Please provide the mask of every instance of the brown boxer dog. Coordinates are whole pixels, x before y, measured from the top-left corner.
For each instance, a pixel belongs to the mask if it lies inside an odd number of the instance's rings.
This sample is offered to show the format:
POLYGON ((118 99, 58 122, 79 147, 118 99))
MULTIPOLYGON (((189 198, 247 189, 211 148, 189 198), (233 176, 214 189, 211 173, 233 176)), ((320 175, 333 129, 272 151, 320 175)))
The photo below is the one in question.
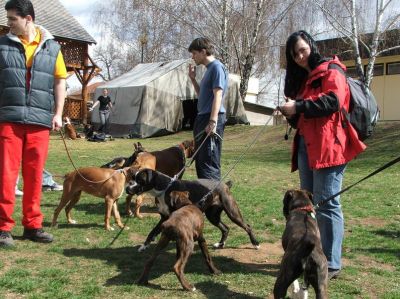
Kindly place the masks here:
MULTIPOLYGON (((167 175, 172 177, 179 173, 184 168, 187 158, 191 158, 194 153, 194 140, 186 140, 175 146, 158 151, 147 152, 139 141, 135 146, 135 150, 131 157, 127 158, 119 157, 104 165, 101 167, 119 169, 117 168, 132 166, 139 169, 147 168, 159 171, 167 175)), ((134 213, 130 208, 133 195, 127 195, 126 200, 126 213, 130 216, 134 215, 139 218, 142 218, 140 210, 144 197, 140 195, 136 197, 136 203, 134 213)), ((183 177, 184 170, 179 174, 179 178, 183 177)))
POLYGON ((78 138, 81 138, 80 135, 77 134, 75 129, 68 116, 64 117, 64 127, 65 135, 70 139, 74 140, 78 138))
POLYGON ((176 240, 177 260, 174 266, 174 271, 184 289, 190 291, 196 290, 186 279, 184 275, 184 270, 187 262, 194 248, 194 242, 197 241, 202 252, 210 272, 214 274, 220 274, 220 272, 214 265, 209 254, 206 242, 203 236, 204 220, 204 216, 200 209, 189 200, 189 192, 172 191, 170 194, 170 209, 172 213, 168 220, 164 222, 161 226, 162 233, 159 241, 152 255, 145 264, 144 270, 138 281, 139 284, 148 284, 148 277, 152 266, 155 260, 164 248, 169 244, 170 240, 176 240))
MULTIPOLYGON (((283 213, 286 219, 286 226, 282 238, 282 245, 285 252, 281 262, 280 269, 274 288, 274 299, 285 298, 288 287, 293 283, 298 286, 297 278, 304 273, 304 283, 307 288, 311 284, 315 291, 317 299, 323 299, 328 298, 327 292, 328 280, 328 271, 327 260, 323 252, 320 238, 320 234, 315 217, 315 212, 313 208, 312 195, 310 192, 303 190, 290 190, 286 192, 283 201, 283 213)), ((306 289, 302 297, 306 298, 306 289)))
POLYGON ((159 223, 155 226, 146 239, 143 245, 140 246, 139 251, 144 251, 160 232, 162 223, 168 219, 171 213, 170 194, 173 191, 188 191, 190 201, 198 206, 205 214, 208 220, 221 231, 221 238, 219 242, 214 244, 214 248, 223 248, 228 235, 229 229, 221 220, 221 214, 223 210, 232 221, 247 232, 251 242, 255 248, 259 248, 259 244, 254 235, 251 226, 245 223, 236 201, 230 191, 230 184, 206 179, 200 179, 193 181, 173 179, 160 172, 150 169, 142 169, 137 172, 134 179, 134 183, 127 186, 126 191, 129 194, 140 194, 147 192, 156 197, 157 208, 161 216, 159 223))
POLYGON ((65 210, 68 223, 73 225, 77 222, 71 218, 71 210, 75 204, 79 201, 82 191, 97 197, 104 198, 106 206, 105 215, 105 230, 114 230, 110 225, 111 211, 113 214, 117 225, 122 228, 124 226, 121 220, 117 205, 118 198, 122 196, 124 189, 128 183, 133 177, 137 170, 133 168, 128 167, 118 170, 95 167, 85 167, 72 172, 66 175, 63 185, 63 193, 58 207, 55 209, 52 222, 52 226, 56 225, 58 216, 61 210, 66 206, 65 210))

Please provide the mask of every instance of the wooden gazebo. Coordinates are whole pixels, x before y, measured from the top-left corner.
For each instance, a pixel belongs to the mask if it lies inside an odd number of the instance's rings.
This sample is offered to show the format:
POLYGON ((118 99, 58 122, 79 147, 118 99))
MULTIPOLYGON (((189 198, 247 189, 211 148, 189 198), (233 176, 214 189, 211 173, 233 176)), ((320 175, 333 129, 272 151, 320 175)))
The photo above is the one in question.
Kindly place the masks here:
MULTIPOLYGON (((44 26, 54 36, 56 41, 60 43, 62 52, 66 65, 68 73, 71 75, 75 74, 82 85, 82 100, 67 100, 65 106, 64 113, 68 115, 70 118, 83 123, 87 123, 87 108, 86 110, 88 96, 87 87, 90 81, 100 70, 88 54, 89 45, 96 43, 92 36, 86 31, 58 0, 31 0, 34 6, 35 12, 35 23, 44 26)), ((0 0, 0 35, 4 35, 8 33, 9 29, 7 25, 6 11, 3 9, 7 0, 0 0)))

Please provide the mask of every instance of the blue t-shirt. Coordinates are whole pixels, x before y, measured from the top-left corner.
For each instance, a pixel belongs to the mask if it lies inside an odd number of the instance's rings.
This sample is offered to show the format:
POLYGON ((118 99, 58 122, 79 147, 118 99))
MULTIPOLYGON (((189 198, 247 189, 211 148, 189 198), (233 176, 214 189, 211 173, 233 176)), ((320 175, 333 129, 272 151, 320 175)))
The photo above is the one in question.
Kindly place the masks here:
POLYGON ((211 113, 212 105, 214 97, 213 89, 217 88, 221 88, 223 90, 221 107, 220 108, 219 113, 225 113, 226 111, 223 104, 224 95, 225 95, 228 88, 228 73, 224 65, 218 60, 214 60, 206 66, 207 69, 200 83, 200 89, 198 102, 197 107, 199 115, 211 113))

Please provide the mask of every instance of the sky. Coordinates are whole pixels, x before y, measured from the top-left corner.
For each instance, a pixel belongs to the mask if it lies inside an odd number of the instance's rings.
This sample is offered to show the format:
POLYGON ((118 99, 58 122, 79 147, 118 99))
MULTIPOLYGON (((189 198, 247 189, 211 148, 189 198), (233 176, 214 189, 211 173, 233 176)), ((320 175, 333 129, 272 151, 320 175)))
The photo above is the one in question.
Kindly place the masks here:
POLYGON ((96 39, 99 35, 95 25, 92 21, 92 12, 93 8, 98 0, 59 0, 63 5, 75 18, 86 30, 90 35, 96 39))
MULTIPOLYGON (((96 27, 92 20, 92 12, 93 8, 98 0, 60 0, 61 3, 92 37, 93 37, 98 43, 100 39, 98 30, 96 30, 96 27)), ((75 75, 70 77, 67 81, 68 87, 69 87, 68 91, 72 91, 78 88, 81 88, 81 84, 75 75)), ((89 83, 93 83, 99 81, 100 79, 95 78, 89 83)), ((89 53, 92 52, 94 46, 90 46, 89 53)))

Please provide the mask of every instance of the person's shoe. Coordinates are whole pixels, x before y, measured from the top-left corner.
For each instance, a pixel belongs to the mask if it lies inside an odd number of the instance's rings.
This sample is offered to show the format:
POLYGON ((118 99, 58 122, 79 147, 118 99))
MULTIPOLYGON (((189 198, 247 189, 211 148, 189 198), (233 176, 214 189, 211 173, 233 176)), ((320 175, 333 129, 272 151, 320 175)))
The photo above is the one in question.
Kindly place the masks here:
POLYGON ((46 243, 51 243, 53 240, 53 235, 50 234, 45 232, 42 228, 38 229, 28 229, 24 228, 23 237, 24 239, 28 239, 35 242, 46 243))
POLYGON ((56 183, 55 182, 52 186, 46 185, 42 186, 42 191, 61 191, 63 190, 63 186, 56 183))
POLYGON ((22 195, 23 197, 23 192, 21 190, 17 189, 15 189, 15 196, 21 197, 22 195))
POLYGON ((10 247, 14 246, 14 241, 12 237, 10 232, 0 230, 0 247, 10 247))
POLYGON ((328 280, 335 279, 338 277, 341 271, 340 269, 330 269, 329 267, 328 272, 328 280))

